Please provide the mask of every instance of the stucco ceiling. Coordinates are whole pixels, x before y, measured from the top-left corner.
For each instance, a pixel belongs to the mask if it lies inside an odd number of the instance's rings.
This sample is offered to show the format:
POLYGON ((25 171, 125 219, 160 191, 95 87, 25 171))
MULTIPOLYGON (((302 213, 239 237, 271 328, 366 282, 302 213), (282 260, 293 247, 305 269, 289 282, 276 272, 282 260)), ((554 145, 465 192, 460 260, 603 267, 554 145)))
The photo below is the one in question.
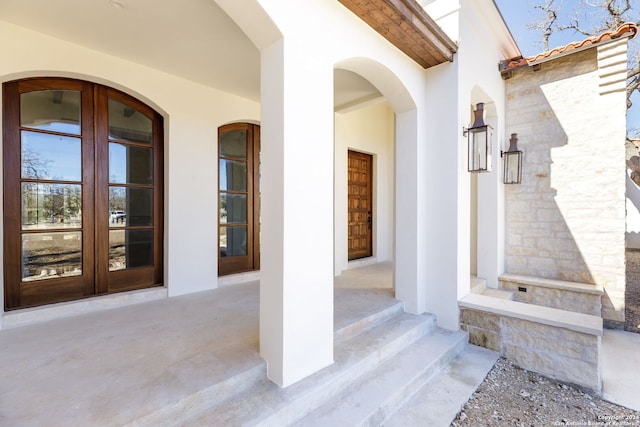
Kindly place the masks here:
MULTIPOLYGON (((148 0, 0 0, 0 19, 24 27, 200 83, 258 101, 260 97, 260 60, 259 51, 236 24, 217 5, 214 0, 190 0, 170 1, 148 0)), ((346 73, 336 73, 336 105, 353 103, 356 97, 370 97, 378 91, 357 75, 346 73)))

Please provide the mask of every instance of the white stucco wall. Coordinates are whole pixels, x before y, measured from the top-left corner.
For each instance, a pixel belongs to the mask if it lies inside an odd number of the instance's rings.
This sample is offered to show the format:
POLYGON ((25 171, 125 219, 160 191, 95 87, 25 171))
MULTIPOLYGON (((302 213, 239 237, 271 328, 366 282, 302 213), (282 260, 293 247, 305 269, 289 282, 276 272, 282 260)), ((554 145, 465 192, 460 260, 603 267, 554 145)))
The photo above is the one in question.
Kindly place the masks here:
POLYGON ((171 296, 215 288, 217 284, 217 229, 216 212, 217 170, 216 166, 217 128, 221 125, 232 121, 247 120, 256 121, 260 119, 260 107, 257 103, 130 62, 0 21, 0 37, 13 43, 1 43, 0 82, 35 76, 62 76, 89 80, 119 89, 147 103, 164 116, 165 134, 165 249, 164 282, 171 296))
POLYGON ((347 176, 348 162, 348 150, 353 150, 373 155, 373 240, 373 257, 379 262, 393 260, 393 199, 394 125, 394 115, 388 103, 383 102, 350 112, 336 113, 335 118, 335 226, 335 275, 339 275, 344 270, 348 268, 348 220, 347 216, 348 182, 347 176))
POLYGON ((436 129, 440 138, 431 145, 429 155, 424 158, 425 172, 425 187, 429 201, 423 208, 427 226, 426 234, 434 243, 427 244, 425 257, 419 261, 425 264, 426 310, 438 314, 439 323, 451 327, 458 324, 457 300, 469 293, 471 266, 471 221, 472 215, 470 174, 467 170, 467 142, 462 129, 471 125, 471 108, 478 102, 487 102, 485 121, 494 126, 493 151, 493 172, 478 175, 477 208, 477 275, 486 279, 489 286, 497 286, 497 278, 504 270, 504 207, 502 195, 500 152, 505 140, 505 94, 504 84, 497 69, 498 62, 518 52, 505 34, 506 29, 501 25, 501 20, 491 1, 463 1, 437 1, 427 7, 434 17, 460 46, 454 64, 446 64, 427 70, 427 97, 434 102, 427 105, 425 111, 428 127, 436 129))

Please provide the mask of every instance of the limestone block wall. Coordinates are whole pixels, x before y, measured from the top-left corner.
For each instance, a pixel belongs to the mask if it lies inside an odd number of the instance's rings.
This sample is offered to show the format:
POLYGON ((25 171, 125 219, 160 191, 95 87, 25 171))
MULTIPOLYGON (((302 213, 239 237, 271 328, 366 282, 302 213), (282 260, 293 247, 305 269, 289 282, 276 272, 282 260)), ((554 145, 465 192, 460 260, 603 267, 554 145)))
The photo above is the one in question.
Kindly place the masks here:
POLYGON ((599 317, 513 301, 504 300, 472 294, 460 301, 460 327, 469 334, 469 342, 495 351, 521 367, 563 381, 574 384, 599 392, 602 386, 601 365, 599 356, 601 347, 602 321, 599 317))
POLYGON ((535 371, 552 376, 557 379, 577 384, 596 391, 601 391, 601 370, 599 362, 599 353, 601 345, 601 337, 520 319, 504 317, 502 321, 502 348, 504 357, 523 367, 532 367, 535 371))
POLYGON ((624 84, 626 73, 626 39, 562 57, 531 67, 514 71, 506 82, 507 98, 506 133, 518 133, 519 147, 524 152, 522 184, 505 186, 506 221, 506 273, 516 274, 597 285, 603 287, 602 314, 605 319, 619 323, 624 321, 625 251, 625 119, 626 110, 624 84))
POLYGON ((522 302, 597 316, 601 316, 601 308, 602 290, 597 286, 554 280, 506 274, 499 277, 500 289, 512 292, 513 300, 522 302))

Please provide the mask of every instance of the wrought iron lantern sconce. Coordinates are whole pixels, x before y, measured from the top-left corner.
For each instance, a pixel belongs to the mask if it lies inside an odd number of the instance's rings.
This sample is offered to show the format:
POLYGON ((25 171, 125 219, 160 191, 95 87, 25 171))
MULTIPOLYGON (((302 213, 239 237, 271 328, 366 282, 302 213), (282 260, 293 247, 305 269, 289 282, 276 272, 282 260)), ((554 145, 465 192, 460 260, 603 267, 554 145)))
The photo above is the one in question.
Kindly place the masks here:
POLYGON ((484 116, 484 103, 478 103, 474 112, 474 124, 469 128, 463 128, 463 136, 468 137, 468 172, 491 172, 491 146, 492 134, 493 128, 489 125, 484 123, 483 114, 484 116))
POLYGON ((520 184, 522 176, 522 151, 518 150, 517 143, 518 140, 516 132, 511 134, 509 149, 505 152, 501 151, 501 156, 503 159, 503 184, 520 184))

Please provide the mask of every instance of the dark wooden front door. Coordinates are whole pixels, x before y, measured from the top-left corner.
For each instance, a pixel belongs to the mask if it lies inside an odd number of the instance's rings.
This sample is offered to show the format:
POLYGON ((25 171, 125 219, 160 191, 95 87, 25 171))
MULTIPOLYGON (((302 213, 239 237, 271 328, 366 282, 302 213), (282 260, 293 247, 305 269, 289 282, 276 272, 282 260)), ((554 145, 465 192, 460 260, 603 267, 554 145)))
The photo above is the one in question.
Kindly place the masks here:
POLYGON ((4 263, 5 308, 12 309, 65 301, 96 295, 162 285, 162 118, 148 106, 119 91, 89 82, 59 78, 24 79, 3 85, 4 263))
POLYGON ((372 223, 373 219, 372 204, 372 171, 373 157, 370 155, 349 150, 348 155, 348 259, 351 260, 372 256, 372 223))
POLYGON ((219 197, 218 228, 219 233, 218 268, 219 276, 255 270, 259 269, 260 260, 259 243, 259 172, 260 126, 246 123, 237 123, 220 127, 218 137, 218 165, 219 169, 218 192, 219 197))

